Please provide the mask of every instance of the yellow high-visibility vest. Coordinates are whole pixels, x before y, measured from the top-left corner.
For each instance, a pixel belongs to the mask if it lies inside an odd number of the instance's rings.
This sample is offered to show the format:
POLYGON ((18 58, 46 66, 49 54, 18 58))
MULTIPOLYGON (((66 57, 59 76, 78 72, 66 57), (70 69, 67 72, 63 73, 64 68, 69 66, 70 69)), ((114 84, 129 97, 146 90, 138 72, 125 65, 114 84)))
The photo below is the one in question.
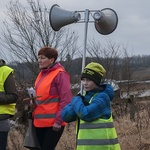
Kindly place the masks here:
MULTIPOLYGON (((109 119, 104 119, 100 118, 94 121, 90 122, 86 122, 80 119, 79 129, 78 130, 77 145, 76 150, 121 150, 117 135, 115 128, 113 124, 113 121, 112 114, 109 119)), ((93 98, 96 94, 91 98, 90 102, 90 104, 93 98)))
MULTIPOLYGON (((7 66, 1 66, 0 69, 0 92, 5 92, 4 88, 4 84, 6 80, 10 73, 13 73, 14 75, 14 70, 11 68, 7 66)), ((15 111, 15 107, 16 105, 17 104, 13 103, 12 104, 0 105, 0 114, 7 114, 14 115, 15 111)))

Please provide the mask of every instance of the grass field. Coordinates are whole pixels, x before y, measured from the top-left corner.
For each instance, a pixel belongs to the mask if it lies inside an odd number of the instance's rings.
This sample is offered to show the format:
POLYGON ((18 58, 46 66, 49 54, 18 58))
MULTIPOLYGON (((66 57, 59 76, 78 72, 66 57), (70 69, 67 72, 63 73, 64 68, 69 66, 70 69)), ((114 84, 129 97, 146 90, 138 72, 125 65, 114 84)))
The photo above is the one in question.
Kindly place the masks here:
MULTIPOLYGON (((122 150, 150 150, 150 101, 146 102, 138 102, 135 107, 136 108, 136 112, 134 116, 131 121, 130 112, 130 110, 128 106, 121 106, 123 105, 117 106, 113 106, 114 120, 114 124, 117 131, 119 141, 122 150)), ((75 122, 72 122, 67 125, 63 134, 57 146, 56 150, 75 150, 76 136, 75 126, 75 122)), ((8 150, 27 150, 27 149, 23 147, 23 142, 26 130, 26 126, 20 125, 17 129, 13 129, 9 132, 8 145, 8 150)))

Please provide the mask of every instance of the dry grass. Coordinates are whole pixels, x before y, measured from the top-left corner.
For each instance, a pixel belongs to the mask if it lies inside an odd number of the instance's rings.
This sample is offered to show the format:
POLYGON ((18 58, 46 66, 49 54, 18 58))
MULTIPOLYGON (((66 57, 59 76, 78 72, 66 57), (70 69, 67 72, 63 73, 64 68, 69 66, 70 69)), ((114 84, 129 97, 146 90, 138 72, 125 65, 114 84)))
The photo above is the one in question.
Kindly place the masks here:
MULTIPOLYGON (((136 104, 136 111, 134 121, 132 120, 131 122, 129 112, 126 114, 120 114, 120 116, 115 116, 114 122, 118 135, 119 140, 121 147, 122 150, 150 150, 150 105, 149 101, 144 103, 140 103, 136 104)), ((69 123, 66 127, 64 132, 57 146, 56 150, 75 150, 76 137, 75 136, 75 122, 71 123, 69 123)), ((27 150, 27 149, 23 147, 23 141, 25 133, 25 127, 18 127, 18 129, 14 129, 9 132, 8 145, 8 150, 27 150)))

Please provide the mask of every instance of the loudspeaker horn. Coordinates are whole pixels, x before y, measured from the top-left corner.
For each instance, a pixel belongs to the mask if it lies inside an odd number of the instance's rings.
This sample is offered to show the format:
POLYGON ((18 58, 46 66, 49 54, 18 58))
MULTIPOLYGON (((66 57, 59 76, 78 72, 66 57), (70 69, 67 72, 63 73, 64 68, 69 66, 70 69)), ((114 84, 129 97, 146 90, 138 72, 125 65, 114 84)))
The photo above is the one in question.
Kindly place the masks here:
POLYGON ((64 10, 59 7, 59 5, 55 4, 51 7, 49 15, 50 24, 53 30, 56 31, 60 30, 60 28, 64 26, 69 24, 74 23, 80 20, 81 18, 80 14, 76 11, 70 11, 64 10))
POLYGON ((93 18, 94 16, 95 22, 95 27, 96 29, 100 34, 107 35, 111 33, 116 29, 118 22, 118 17, 115 11, 109 8, 105 8, 105 9, 100 10, 102 11, 98 11, 94 14, 93 18))

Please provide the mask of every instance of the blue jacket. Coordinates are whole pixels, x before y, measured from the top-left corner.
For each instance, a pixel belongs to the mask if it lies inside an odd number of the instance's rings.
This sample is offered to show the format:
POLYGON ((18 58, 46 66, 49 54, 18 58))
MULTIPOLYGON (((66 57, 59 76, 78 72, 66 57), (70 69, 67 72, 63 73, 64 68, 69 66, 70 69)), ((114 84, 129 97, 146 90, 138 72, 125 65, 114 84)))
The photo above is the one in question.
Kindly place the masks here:
POLYGON ((109 118, 111 114, 111 111, 110 100, 111 102, 114 96, 114 92, 112 86, 109 84, 102 84, 99 89, 94 89, 93 91, 87 92, 86 92, 85 96, 82 96, 78 95, 73 98, 70 104, 66 105, 62 112, 62 119, 66 122, 71 122, 76 120, 77 118, 77 117, 85 121, 90 122, 95 120, 99 118, 107 119, 109 118), (89 102, 91 99, 92 97, 92 100, 89 105, 89 102))

